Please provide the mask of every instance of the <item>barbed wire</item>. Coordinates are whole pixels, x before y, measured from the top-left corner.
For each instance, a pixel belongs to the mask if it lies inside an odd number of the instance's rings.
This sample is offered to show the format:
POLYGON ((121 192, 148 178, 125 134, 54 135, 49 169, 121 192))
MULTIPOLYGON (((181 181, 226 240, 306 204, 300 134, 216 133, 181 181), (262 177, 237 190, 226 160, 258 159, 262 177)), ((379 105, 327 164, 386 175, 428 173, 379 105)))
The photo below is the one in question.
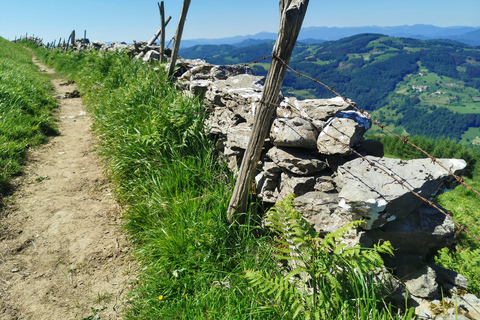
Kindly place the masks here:
MULTIPOLYGON (((455 180, 475 193, 480 196, 479 192, 469 185, 460 177, 447 168, 433 156, 407 139, 409 137, 402 137, 395 133, 377 120, 364 110, 359 108, 348 99, 344 97, 329 86, 319 80, 303 74, 297 71, 290 66, 282 59, 274 53, 270 56, 263 57, 248 63, 243 63, 240 67, 225 75, 217 79, 225 79, 245 68, 251 65, 270 58, 274 58, 281 62, 290 71, 297 75, 308 79, 323 86, 361 114, 366 117, 382 129, 387 131, 397 138, 401 140, 403 144, 408 144, 421 152, 429 158, 434 164, 438 165, 447 172, 454 177, 455 180)), ((383 172, 397 183, 431 207, 437 210, 445 216, 451 219, 460 232, 465 232, 474 239, 480 242, 480 238, 473 234, 463 225, 454 220, 452 212, 441 208, 436 204, 430 200, 424 197, 405 184, 405 182, 399 179, 385 169, 379 166, 374 162, 362 155, 362 154, 339 139, 329 134, 324 130, 322 133, 349 149, 353 153, 364 160, 368 162, 368 164, 377 168, 383 172)), ((287 102, 291 110, 297 113, 297 116, 312 123, 312 120, 305 117, 290 103, 287 102)), ((268 103, 277 108, 282 107, 280 104, 268 103)), ((211 108, 203 112, 211 112, 219 108, 211 108)), ((259 103, 266 103, 264 100, 259 103)))
MULTIPOLYGON (((445 216, 450 218, 457 227, 460 232, 464 232, 466 233, 476 240, 480 242, 480 238, 472 234, 466 227, 466 226, 459 223, 453 219, 453 213, 450 211, 446 211, 441 208, 436 204, 430 200, 422 196, 404 183, 407 181, 402 181, 389 172, 384 168, 379 166, 374 162, 366 157, 356 150, 349 145, 345 143, 338 138, 331 135, 324 130, 323 129, 322 133, 338 142, 343 146, 347 148, 353 153, 364 160, 368 162, 368 164, 374 167, 379 169, 401 186, 405 188, 411 193, 426 203, 431 207, 437 210, 445 216)), ((271 103, 267 104, 277 107, 281 107, 279 104, 271 103)), ((303 119, 308 121, 313 124, 311 120, 305 117, 299 116, 303 119)), ((344 134, 337 129, 338 128, 332 127, 342 134, 344 134)), ((435 164, 441 164, 440 162, 436 161, 435 164)), ((298 111, 294 107, 293 110, 298 111)), ((262 103, 267 103, 263 101, 262 103)), ((296 132, 300 135, 301 137, 300 133, 296 132)), ((393 172, 390 168, 389 170, 393 172)))
POLYGON ((480 197, 480 192, 475 189, 466 183, 463 178, 456 175, 440 163, 438 162, 436 158, 415 144, 408 140, 408 137, 402 137, 395 133, 386 126, 382 124, 377 120, 373 118, 370 114, 359 108, 354 104, 330 87, 319 80, 303 74, 297 71, 290 66, 278 56, 274 54, 273 57, 279 60, 283 64, 291 71, 297 75, 311 80, 323 86, 340 98, 352 107, 357 111, 364 115, 382 129, 387 131, 402 141, 403 144, 408 144, 421 152, 429 158, 430 158, 433 163, 437 164, 446 171, 454 177, 462 186, 466 187, 472 191, 480 197))

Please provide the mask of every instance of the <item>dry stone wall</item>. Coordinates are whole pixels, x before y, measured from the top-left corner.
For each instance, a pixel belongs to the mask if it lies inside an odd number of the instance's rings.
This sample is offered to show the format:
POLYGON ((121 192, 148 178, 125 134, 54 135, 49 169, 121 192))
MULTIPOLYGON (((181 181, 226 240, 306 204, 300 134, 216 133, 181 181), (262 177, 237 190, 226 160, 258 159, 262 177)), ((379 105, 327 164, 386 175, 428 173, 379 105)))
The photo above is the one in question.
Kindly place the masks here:
MULTIPOLYGON (((360 219, 366 221, 356 234, 354 240, 368 246, 376 243, 381 239, 390 241, 396 250, 395 258, 387 259, 387 265, 396 269, 396 274, 404 278, 404 282, 396 285, 404 302, 406 291, 410 294, 410 304, 419 308, 417 314, 433 318, 434 314, 427 307, 441 298, 441 288, 466 288, 466 279, 457 273, 428 264, 428 259, 441 248, 453 246, 456 241, 453 221, 436 210, 429 207, 379 168, 383 169, 423 197, 428 198, 451 189, 457 184, 453 177, 428 159, 404 160, 383 158, 383 145, 377 141, 364 139, 364 134, 371 126, 371 121, 366 115, 354 110, 352 101, 346 102, 342 98, 301 100, 280 96, 275 117, 272 121, 269 136, 265 142, 255 178, 256 192, 259 199, 273 205, 292 193, 296 195, 294 203, 296 208, 311 225, 322 234, 334 231, 351 221, 360 219), (365 159, 352 153, 352 148, 363 155, 365 159), (378 168, 369 163, 375 163, 378 168)), ((231 171, 237 172, 249 140, 258 107, 263 91, 264 78, 256 76, 245 66, 215 66, 200 60, 192 61, 181 61, 182 71, 178 73, 177 86, 187 94, 204 97, 205 104, 210 113, 206 122, 209 134, 216 135, 218 150, 223 154, 231 171)), ((454 174, 461 174, 467 165, 462 159, 437 159, 454 174)), ((480 307, 480 300, 474 300, 470 310, 480 307)))

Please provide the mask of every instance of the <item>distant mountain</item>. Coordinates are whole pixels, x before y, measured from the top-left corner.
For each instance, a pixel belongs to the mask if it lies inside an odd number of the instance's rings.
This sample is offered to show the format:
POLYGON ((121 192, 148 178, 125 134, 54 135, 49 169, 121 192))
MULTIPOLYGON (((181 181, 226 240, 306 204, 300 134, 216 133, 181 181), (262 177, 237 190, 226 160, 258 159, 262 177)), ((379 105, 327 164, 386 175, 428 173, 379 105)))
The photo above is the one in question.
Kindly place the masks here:
POLYGON ((452 39, 454 39, 460 42, 461 42, 474 46, 480 46, 480 29, 478 30, 476 30, 465 33, 457 36, 453 36, 452 39))
MULTIPOLYGON (((307 27, 302 29, 299 35, 298 41, 311 44, 315 40, 326 41, 337 40, 359 34, 368 33, 373 33, 384 34, 389 36, 411 38, 424 40, 431 39, 449 39, 459 41, 473 46, 480 45, 480 27, 474 27, 457 26, 451 27, 439 27, 431 25, 416 24, 409 26, 410 25, 387 27, 374 26, 354 27, 307 27)), ((253 35, 239 36, 216 39, 204 39, 182 40, 181 47, 186 48, 198 45, 204 45, 209 44, 216 45, 223 44, 238 45, 249 39, 267 41, 272 40, 276 40, 277 33, 261 32, 253 35)))

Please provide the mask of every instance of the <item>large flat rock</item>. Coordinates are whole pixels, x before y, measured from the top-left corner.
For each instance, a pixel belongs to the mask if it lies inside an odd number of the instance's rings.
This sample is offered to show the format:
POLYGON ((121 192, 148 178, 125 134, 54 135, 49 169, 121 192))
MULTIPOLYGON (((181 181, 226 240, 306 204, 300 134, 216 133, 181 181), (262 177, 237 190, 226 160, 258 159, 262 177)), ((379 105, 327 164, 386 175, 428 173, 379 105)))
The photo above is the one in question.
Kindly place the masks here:
MULTIPOLYGON (((375 164, 375 167, 361 157, 348 162, 338 168, 338 174, 336 178, 337 185, 342 186, 339 196, 339 205, 353 215, 362 217, 366 222, 365 229, 378 228, 390 221, 404 217, 422 205, 423 201, 379 168, 383 168, 406 186, 425 198, 429 198, 433 195, 456 186, 453 176, 429 159, 419 159, 406 161, 395 159, 366 156, 368 160, 375 164)), ((466 161, 458 159, 437 159, 437 161, 454 173, 459 174, 466 168, 466 161)))

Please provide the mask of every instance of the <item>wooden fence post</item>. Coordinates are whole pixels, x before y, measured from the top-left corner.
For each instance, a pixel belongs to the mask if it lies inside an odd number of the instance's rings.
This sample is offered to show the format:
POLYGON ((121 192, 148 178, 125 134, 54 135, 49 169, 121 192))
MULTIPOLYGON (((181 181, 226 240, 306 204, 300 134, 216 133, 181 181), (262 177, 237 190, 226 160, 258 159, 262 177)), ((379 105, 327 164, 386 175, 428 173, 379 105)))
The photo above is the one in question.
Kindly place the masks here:
POLYGON ((176 60, 177 58, 180 44, 183 31, 184 25, 188 11, 188 10, 191 0, 184 0, 182 8, 181 16, 179 21, 175 35, 173 48, 172 52, 171 59, 168 71, 168 77, 172 77, 175 69, 176 60))
MULTIPOLYGON (((151 46, 162 32, 160 27, 159 29, 156 33, 150 40, 147 44, 147 46, 151 46)), ((165 25, 166 27, 171 19, 171 16, 168 16, 165 22, 165 25)))
POLYGON ((264 91, 258 109, 255 114, 255 120, 251 135, 244 155, 235 186, 227 211, 227 218, 229 223, 233 223, 236 219, 236 215, 246 212, 248 195, 254 176, 264 142, 270 130, 271 124, 271 120, 279 103, 279 93, 286 73, 287 67, 284 63, 288 63, 289 61, 304 19, 308 5, 309 0, 279 0, 280 24, 277 40, 272 53, 273 57, 264 88, 264 91))
POLYGON ((161 20, 161 29, 160 48, 160 63, 163 63, 164 61, 165 41, 165 25, 166 27, 165 18, 164 5, 164 1, 161 1, 161 4, 159 4, 159 8, 161 20))

